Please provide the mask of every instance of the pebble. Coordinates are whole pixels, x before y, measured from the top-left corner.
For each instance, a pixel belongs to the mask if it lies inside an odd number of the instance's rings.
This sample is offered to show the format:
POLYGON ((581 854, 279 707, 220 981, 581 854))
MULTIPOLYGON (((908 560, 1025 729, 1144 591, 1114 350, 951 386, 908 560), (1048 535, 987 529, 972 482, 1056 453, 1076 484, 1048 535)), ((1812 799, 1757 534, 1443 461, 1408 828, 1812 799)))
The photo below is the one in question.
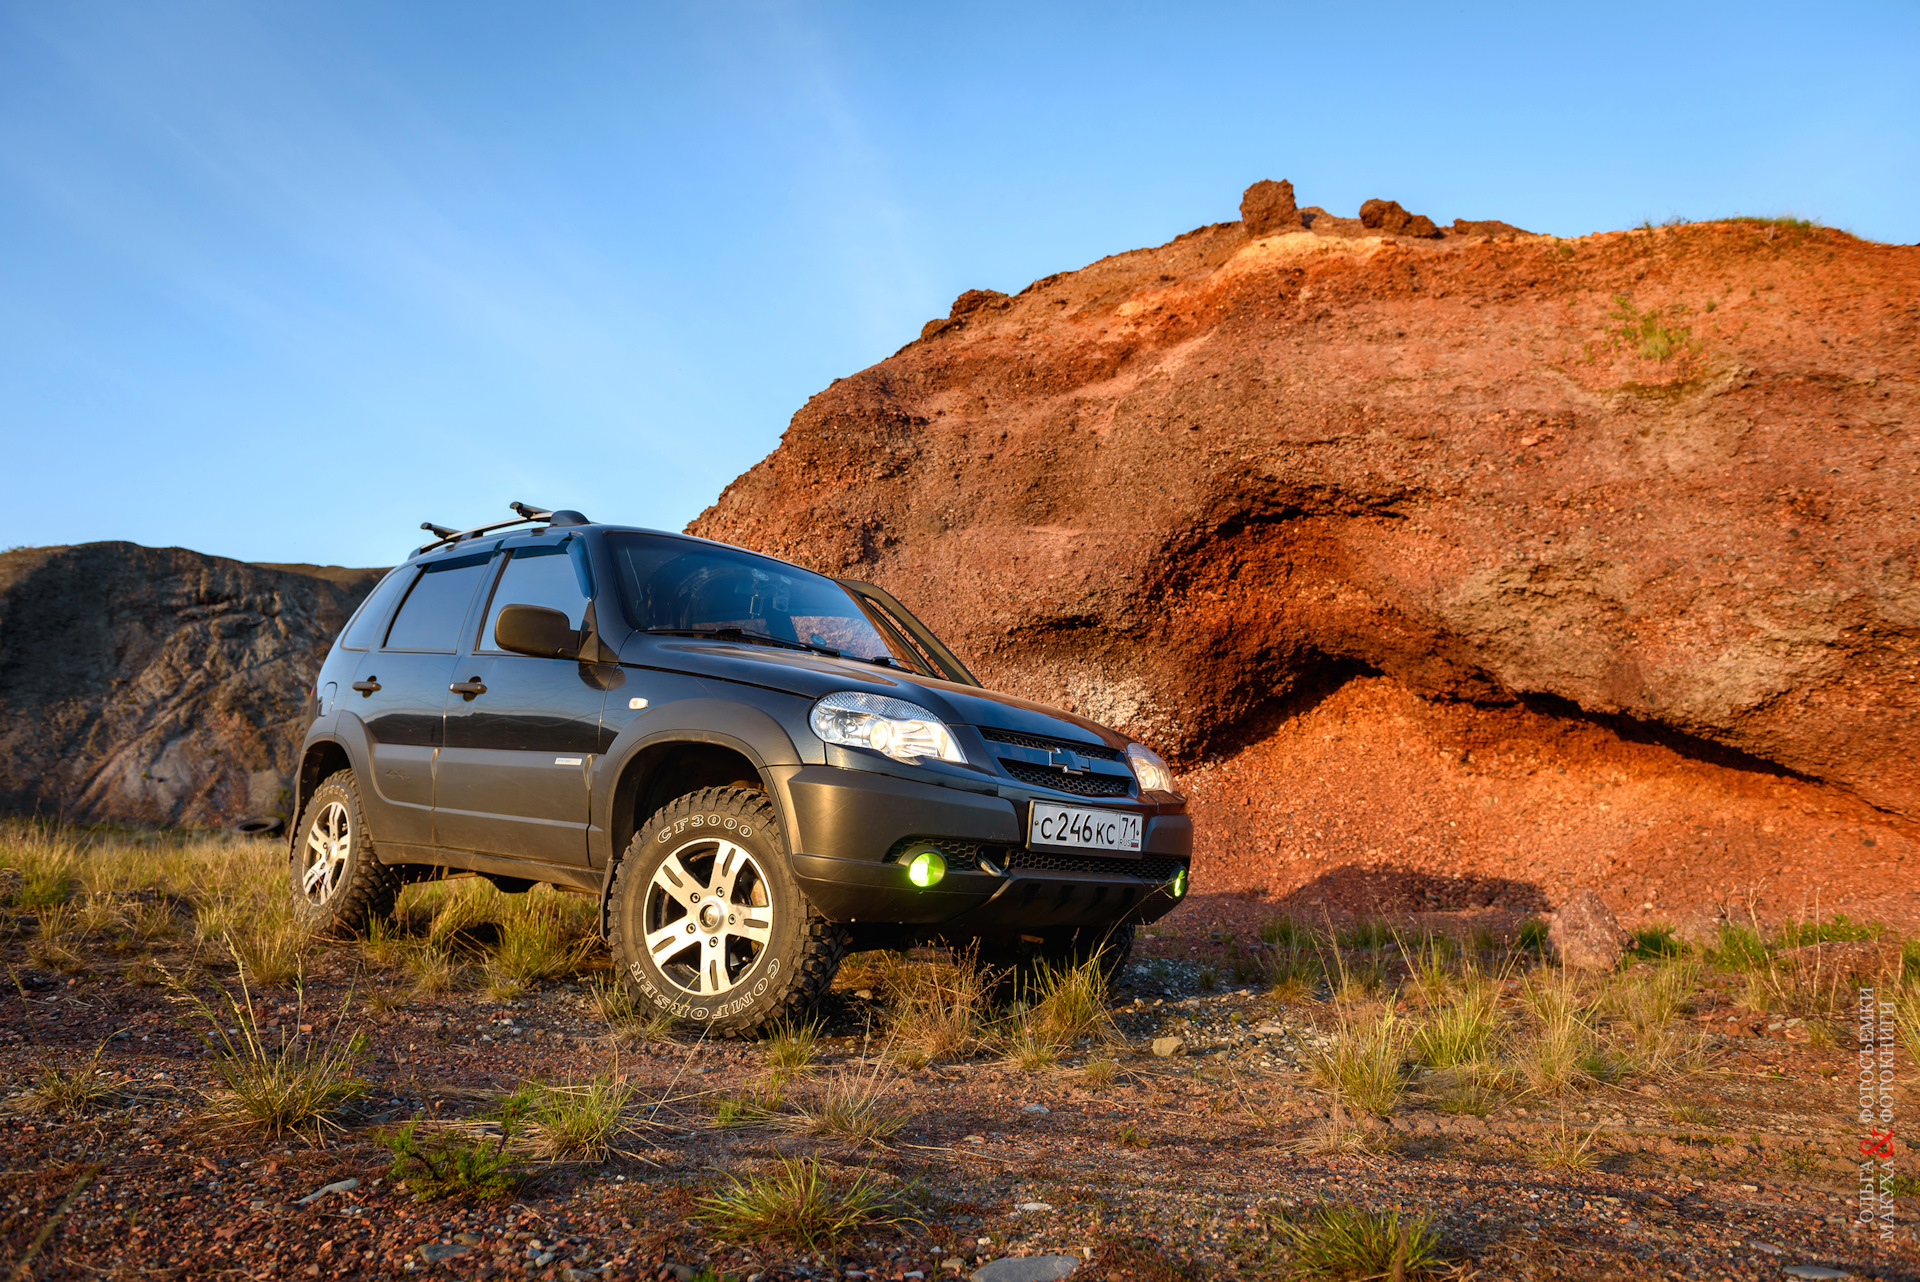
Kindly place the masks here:
POLYGON ((1184 1043, 1184 1039, 1176 1036, 1167 1036, 1154 1039, 1151 1045, 1152 1054, 1161 1058, 1169 1058, 1173 1056, 1180 1050, 1184 1043))
POLYGON ((296 1204, 303 1206, 308 1205, 327 1195, 347 1192, 358 1188, 360 1182, 356 1177, 328 1184, 297 1200, 296 1204))
POLYGON ((1038 1103, 1030 1103, 1023 1106, 1022 1112, 1034 1114, 1046 1114, 1051 1111, 1048 1107, 1038 1103))
POLYGON ((974 1282, 1056 1282, 1069 1276, 1080 1262, 1075 1257, 1060 1255, 1042 1255, 1038 1256, 1003 1258, 984 1265, 971 1275, 974 1282))

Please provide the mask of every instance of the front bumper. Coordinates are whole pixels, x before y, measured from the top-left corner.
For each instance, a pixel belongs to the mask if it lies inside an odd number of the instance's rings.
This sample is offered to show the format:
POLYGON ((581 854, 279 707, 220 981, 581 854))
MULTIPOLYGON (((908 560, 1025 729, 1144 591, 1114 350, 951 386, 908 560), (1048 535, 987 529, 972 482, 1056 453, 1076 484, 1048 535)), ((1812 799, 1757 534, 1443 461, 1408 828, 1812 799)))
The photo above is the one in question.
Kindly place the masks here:
POLYGON ((854 923, 936 926, 951 934, 1156 921, 1179 902, 1169 887, 1175 872, 1190 865, 1193 829, 1183 805, 1056 798, 1052 794, 1004 786, 972 791, 833 766, 802 766, 779 771, 795 875, 816 907, 831 920, 854 923), (1027 848, 1025 839, 1028 803, 1036 797, 1140 814, 1144 820, 1141 858, 1109 857, 1077 851, 1027 848), (903 864, 890 859, 925 840, 949 853, 947 874, 935 887, 913 887, 903 864))

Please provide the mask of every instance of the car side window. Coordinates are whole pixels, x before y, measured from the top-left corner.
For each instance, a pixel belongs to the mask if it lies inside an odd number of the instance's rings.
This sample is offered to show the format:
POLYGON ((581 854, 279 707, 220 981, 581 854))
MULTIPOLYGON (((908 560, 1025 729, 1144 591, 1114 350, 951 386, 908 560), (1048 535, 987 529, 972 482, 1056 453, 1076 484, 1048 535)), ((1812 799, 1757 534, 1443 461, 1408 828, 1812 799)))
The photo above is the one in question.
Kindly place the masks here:
POLYGON ((456 649, 462 624, 475 592, 483 580, 490 556, 478 556, 427 566, 397 613, 385 642, 384 649, 451 653, 456 649))
POLYGON ((495 630, 501 612, 509 605, 528 605, 556 610, 566 615, 570 626, 579 630, 583 625, 589 598, 582 592, 576 567, 565 546, 517 547, 506 564, 494 592, 476 644, 476 649, 496 651, 495 630))
POLYGON ((392 607, 414 577, 411 570, 403 568, 390 573, 375 587, 356 612, 343 634, 340 644, 344 649, 365 650, 372 646, 391 613, 392 607))

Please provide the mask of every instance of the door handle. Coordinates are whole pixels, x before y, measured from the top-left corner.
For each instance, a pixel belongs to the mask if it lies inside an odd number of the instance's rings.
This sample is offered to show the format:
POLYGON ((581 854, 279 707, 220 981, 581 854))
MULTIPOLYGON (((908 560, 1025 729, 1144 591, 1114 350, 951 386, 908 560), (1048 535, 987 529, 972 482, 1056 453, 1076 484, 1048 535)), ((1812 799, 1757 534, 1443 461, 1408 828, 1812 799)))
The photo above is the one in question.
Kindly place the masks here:
POLYGON ((362 681, 356 681, 351 684, 351 688, 366 697, 383 688, 376 677, 371 677, 362 681))
POLYGON ((458 693, 469 699, 473 697, 486 692, 487 687, 478 676, 465 681, 453 683, 449 686, 450 692, 458 693))

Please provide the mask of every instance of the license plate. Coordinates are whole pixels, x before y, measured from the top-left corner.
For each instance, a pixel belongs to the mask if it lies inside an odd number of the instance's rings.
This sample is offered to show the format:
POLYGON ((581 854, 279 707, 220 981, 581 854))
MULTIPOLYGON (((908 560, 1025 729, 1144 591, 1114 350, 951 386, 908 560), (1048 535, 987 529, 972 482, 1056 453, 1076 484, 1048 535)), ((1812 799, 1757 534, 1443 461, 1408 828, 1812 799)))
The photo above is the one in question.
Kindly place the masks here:
POLYGON ((1137 853, 1141 852, 1143 821, 1140 815, 1035 802, 1031 805, 1029 844, 1123 851, 1137 853))

